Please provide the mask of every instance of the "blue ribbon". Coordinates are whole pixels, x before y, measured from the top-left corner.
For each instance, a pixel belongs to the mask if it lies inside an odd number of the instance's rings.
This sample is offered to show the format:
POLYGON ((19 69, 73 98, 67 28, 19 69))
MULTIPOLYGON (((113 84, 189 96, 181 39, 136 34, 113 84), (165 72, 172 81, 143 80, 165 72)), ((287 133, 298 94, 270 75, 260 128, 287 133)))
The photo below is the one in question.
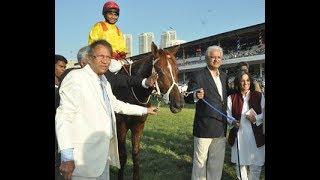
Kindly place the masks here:
POLYGON ((203 99, 203 103, 204 102, 210 107, 217 112, 228 119, 232 120, 231 121, 232 124, 232 121, 236 121, 236 119, 234 117, 226 115, 217 109, 209 103, 203 98, 202 101, 203 99))

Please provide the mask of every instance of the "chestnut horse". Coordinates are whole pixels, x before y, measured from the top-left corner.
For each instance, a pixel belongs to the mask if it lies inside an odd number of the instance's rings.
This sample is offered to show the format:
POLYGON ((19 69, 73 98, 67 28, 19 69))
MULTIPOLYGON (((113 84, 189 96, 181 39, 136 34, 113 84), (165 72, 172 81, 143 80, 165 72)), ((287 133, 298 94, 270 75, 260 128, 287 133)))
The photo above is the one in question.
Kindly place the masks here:
MULTIPOLYGON (((115 90, 114 93, 118 99, 130 103, 145 106, 149 106, 152 104, 149 102, 152 91, 155 89, 165 103, 169 104, 170 109, 172 113, 176 113, 180 112, 184 104, 184 97, 180 94, 177 83, 178 79, 178 70, 175 55, 179 48, 178 46, 167 50, 159 49, 157 47, 152 41, 152 54, 134 62, 130 67, 126 66, 118 73, 121 73, 139 76, 143 78, 149 77, 155 71, 158 75, 158 79, 156 84, 156 88, 150 88, 146 89, 141 87, 123 88, 115 90)), ((124 168, 127 161, 126 147, 125 146, 127 133, 130 128, 132 135, 132 147, 133 169, 133 180, 139 180, 140 143, 147 115, 141 116, 127 116, 129 115, 116 114, 118 142, 121 169, 118 171, 118 180, 123 180, 124 168)))

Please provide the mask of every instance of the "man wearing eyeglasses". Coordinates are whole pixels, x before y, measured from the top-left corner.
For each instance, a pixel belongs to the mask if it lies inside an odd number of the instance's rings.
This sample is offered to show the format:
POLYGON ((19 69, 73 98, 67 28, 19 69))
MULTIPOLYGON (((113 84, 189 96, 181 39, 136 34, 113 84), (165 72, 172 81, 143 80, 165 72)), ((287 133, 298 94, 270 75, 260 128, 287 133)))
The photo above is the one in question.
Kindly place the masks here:
POLYGON ((64 79, 61 84, 59 92, 60 96, 60 105, 56 111, 55 123, 59 150, 61 153, 61 160, 60 171, 66 180, 104 180, 109 179, 109 164, 120 168, 119 155, 118 151, 115 113, 141 116, 147 114, 156 114, 156 107, 144 107, 127 103, 117 100, 113 94, 109 83, 104 75, 108 70, 111 60, 112 48, 110 44, 104 40, 99 40, 91 43, 88 53, 89 57, 88 61, 88 65, 80 69, 72 70, 64 79))
POLYGON ((120 10, 118 4, 113 1, 107 1, 104 5, 103 7, 102 14, 106 20, 96 23, 90 31, 88 41, 89 45, 93 42, 101 39, 105 40, 111 44, 113 49, 111 64, 110 63, 109 71, 116 73, 122 68, 122 64, 125 64, 126 52, 126 46, 123 34, 120 29, 116 26, 116 22, 118 21, 120 10))
MULTIPOLYGON (((158 76, 154 74, 147 78, 143 79, 137 76, 129 76, 121 74, 119 74, 115 75, 115 74, 110 72, 110 70, 103 74, 105 75, 107 79, 111 86, 112 90, 116 89, 120 87, 126 87, 141 86, 145 88, 153 87, 158 76)), ((90 46, 85 46, 78 51, 77 57, 80 67, 83 68, 89 63, 90 59, 89 52, 90 46)), ((56 175, 55 180, 62 179, 64 178, 59 174, 60 158, 60 154, 57 153, 57 147, 56 148, 56 175)), ((81 68, 70 68, 66 70, 63 73, 60 78, 60 82, 62 82, 65 77, 72 71, 81 68)), ((59 106, 60 102, 60 97, 58 92, 60 88, 60 85, 59 88, 56 88, 56 108, 59 106)), ((99 55, 97 56, 93 56, 94 58, 102 60, 105 59, 110 59, 110 56, 99 55)), ((57 142, 56 141, 56 146, 57 146, 57 142)))
POLYGON ((227 94, 226 86, 227 84, 227 75, 219 69, 222 63, 223 49, 219 46, 209 46, 206 51, 205 56, 207 67, 200 70, 193 76, 190 79, 188 86, 188 91, 201 88, 200 90, 191 94, 186 98, 186 102, 196 102, 196 110, 194 118, 193 132, 194 140, 194 144, 193 165, 191 179, 194 180, 220 180, 222 175, 223 165, 224 161, 226 140, 227 124, 226 118, 210 107, 205 101, 207 102, 221 112, 226 114, 227 94))

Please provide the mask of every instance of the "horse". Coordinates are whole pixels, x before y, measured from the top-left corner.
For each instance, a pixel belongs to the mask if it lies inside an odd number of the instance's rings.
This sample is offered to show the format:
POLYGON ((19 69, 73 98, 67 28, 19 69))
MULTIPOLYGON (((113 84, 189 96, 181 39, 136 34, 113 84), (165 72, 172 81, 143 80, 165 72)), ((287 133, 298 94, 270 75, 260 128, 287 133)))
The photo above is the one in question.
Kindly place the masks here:
MULTIPOLYGON (((184 105, 184 99, 179 90, 176 82, 178 81, 178 70, 175 56, 179 48, 179 46, 164 50, 162 49, 158 49, 156 45, 152 41, 151 50, 152 48, 151 54, 133 62, 130 66, 125 66, 118 72, 120 73, 139 76, 144 78, 148 77, 153 73, 158 73, 158 78, 156 82, 155 88, 131 87, 133 88, 121 88, 114 91, 117 98, 128 103, 149 107, 152 104, 149 102, 152 91, 156 90, 158 97, 168 104, 172 113, 177 113, 181 111, 184 105)), ((140 180, 139 173, 140 147, 140 143, 147 115, 141 116, 131 116, 119 114, 116 114, 118 144, 120 163, 121 167, 118 172, 118 180, 123 180, 125 165, 127 161, 126 147, 125 146, 127 133, 130 128, 132 135, 132 145, 133 171, 133 180, 140 180)))

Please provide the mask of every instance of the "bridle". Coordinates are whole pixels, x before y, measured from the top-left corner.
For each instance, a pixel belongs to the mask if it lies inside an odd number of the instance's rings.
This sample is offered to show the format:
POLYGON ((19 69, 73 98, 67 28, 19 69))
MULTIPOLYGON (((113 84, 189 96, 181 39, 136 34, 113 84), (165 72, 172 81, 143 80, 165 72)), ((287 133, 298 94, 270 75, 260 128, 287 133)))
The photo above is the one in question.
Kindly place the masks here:
MULTIPOLYGON (((169 99, 169 95, 171 92, 175 84, 179 90, 178 84, 175 82, 172 71, 172 67, 168 60, 167 61, 168 67, 170 74, 170 75, 172 79, 172 83, 170 87, 166 93, 161 93, 158 83, 158 81, 155 82, 156 88, 156 93, 155 93, 157 97, 161 97, 163 101, 167 104, 170 102, 169 99)), ((154 59, 153 64, 152 73, 157 73, 154 66, 155 64, 159 59, 159 58, 155 60, 154 59)))
MULTIPOLYGON (((170 94, 174 86, 176 85, 178 89, 179 89, 177 84, 174 79, 172 71, 172 67, 168 60, 167 59, 168 67, 172 79, 172 83, 170 87, 166 93, 162 93, 159 87, 158 82, 156 79, 155 86, 156 90, 153 94, 157 97, 158 104, 158 108, 159 107, 162 100, 167 104, 170 102, 169 98, 169 94, 170 94)), ((132 87, 131 86, 131 91, 137 101, 141 104, 146 105, 150 100, 151 95, 149 95, 149 96, 145 102, 141 102, 137 97, 132 87)), ((152 69, 152 74, 155 73, 157 73, 155 68, 155 64, 158 62, 159 58, 153 60, 152 69)), ((131 76, 132 63, 131 65, 130 63, 129 72, 129 76, 131 76)))

